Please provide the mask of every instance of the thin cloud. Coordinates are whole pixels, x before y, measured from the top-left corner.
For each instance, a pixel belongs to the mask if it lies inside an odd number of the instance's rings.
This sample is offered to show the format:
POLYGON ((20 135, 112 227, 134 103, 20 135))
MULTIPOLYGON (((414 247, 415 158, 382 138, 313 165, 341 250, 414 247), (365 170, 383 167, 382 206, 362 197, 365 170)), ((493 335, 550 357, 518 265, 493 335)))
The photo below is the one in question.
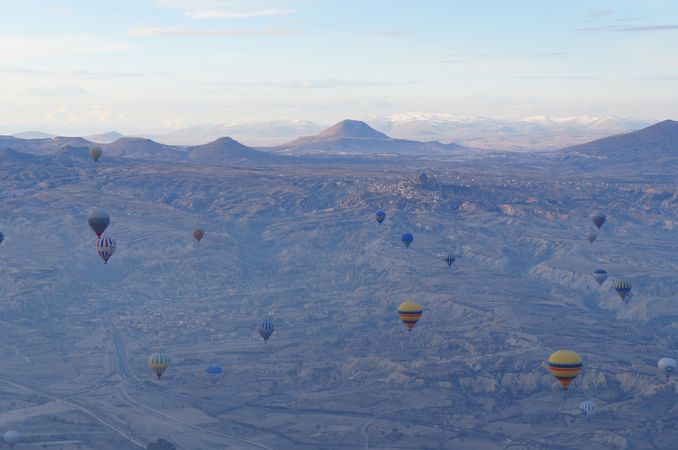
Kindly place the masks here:
POLYGON ((541 53, 536 53, 520 55, 521 54, 503 55, 492 55, 480 53, 472 53, 450 54, 443 55, 443 59, 437 62, 439 64, 448 64, 459 63, 465 61, 489 61, 511 59, 554 57, 563 56, 567 54, 563 52, 545 52, 541 53))
POLYGON ((595 17, 604 17, 613 15, 617 13, 617 11, 616 10, 604 9, 593 9, 588 11, 588 15, 595 17))
POLYGON ((326 89, 343 88, 364 87, 387 86, 412 84, 417 82, 412 81, 398 82, 387 82, 359 80, 325 79, 305 79, 301 80, 263 81, 223 83, 205 83, 204 86, 217 90, 220 88, 231 88, 246 87, 267 88, 290 89, 326 89))
POLYGON ((569 80, 592 80, 599 79, 599 77, 589 76, 579 76, 557 75, 505 75, 501 76, 493 77, 491 78, 510 79, 523 79, 528 80, 532 79, 539 80, 537 79, 569 80))
POLYGON ((200 9, 196 10, 191 10, 183 12, 185 15, 193 19, 207 20, 208 19, 236 19, 260 17, 265 17, 285 15, 295 13, 295 10, 289 9, 270 9, 255 11, 236 11, 216 9, 200 9))
POLYGON ((295 30, 283 29, 254 29, 232 28, 192 28, 170 27, 140 27, 129 30, 128 34, 132 36, 139 37, 174 36, 196 37, 207 36, 285 36, 299 33, 295 30))
POLYGON ((53 59, 83 54, 113 52, 123 51, 129 48, 124 43, 101 41, 89 36, 73 36, 45 38, 33 38, 22 36, 6 36, 0 36, 0 53, 4 62, 11 61, 53 59))
POLYGON ((609 25, 589 27, 579 28, 578 31, 589 32, 641 32, 664 31, 678 30, 678 24, 670 24, 668 25, 658 25, 636 26, 631 26, 609 25))
POLYGON ((26 93, 32 96, 41 97, 66 97, 85 96, 90 94, 84 87, 76 85, 65 85, 63 86, 54 86, 48 87, 44 86, 31 88, 26 90, 26 93))
POLYGON ((678 76, 648 76, 644 77, 639 77, 640 80, 664 81, 678 81, 678 76))
POLYGON ((11 68, 7 69, 0 69, 0 73, 4 74, 35 77, 76 77, 90 79, 128 78, 129 77, 140 77, 145 75, 140 73, 128 72, 92 72, 84 70, 62 71, 41 70, 20 68, 11 68))
POLYGON ((364 32, 367 34, 385 37, 392 38, 402 38, 412 35, 409 33, 398 30, 368 30, 364 32))

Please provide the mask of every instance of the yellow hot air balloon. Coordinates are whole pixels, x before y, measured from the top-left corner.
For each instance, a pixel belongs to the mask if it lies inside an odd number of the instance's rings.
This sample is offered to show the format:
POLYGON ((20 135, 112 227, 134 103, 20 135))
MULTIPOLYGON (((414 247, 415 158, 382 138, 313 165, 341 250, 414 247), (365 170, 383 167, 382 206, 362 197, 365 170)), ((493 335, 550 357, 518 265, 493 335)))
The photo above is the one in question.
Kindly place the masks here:
POLYGON ((548 359, 548 363, 551 373, 555 376, 562 386, 564 390, 567 390, 570 384, 578 375, 583 365, 582 358, 575 352, 568 350, 560 350, 553 353, 548 359))
POLYGON ((91 147, 89 151, 90 155, 95 162, 99 160, 103 153, 102 149, 99 147, 91 147))
POLYGON ((422 316, 423 312, 423 307, 416 303, 407 301, 401 304, 398 309, 398 313, 401 321, 403 321, 409 332, 411 332, 413 328, 422 316))

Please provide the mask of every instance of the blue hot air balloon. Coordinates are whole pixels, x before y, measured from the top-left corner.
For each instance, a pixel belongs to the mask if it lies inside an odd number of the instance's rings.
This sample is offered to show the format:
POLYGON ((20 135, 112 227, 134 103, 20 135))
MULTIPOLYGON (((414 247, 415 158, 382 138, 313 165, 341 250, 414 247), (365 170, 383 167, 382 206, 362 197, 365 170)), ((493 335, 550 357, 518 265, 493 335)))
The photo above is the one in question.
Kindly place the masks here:
POLYGON ((608 277, 608 273, 605 270, 601 269, 597 269, 592 274, 595 281, 600 285, 601 285, 605 282, 608 277))
POLYGON ((382 223, 385 219, 386 218, 386 214, 384 211, 380 210, 375 213, 375 218, 378 223, 382 223))
POLYGON ((205 369, 205 373, 213 386, 217 384, 223 376, 224 372, 222 367, 218 365, 211 365, 205 369))
POLYGON ((402 235, 401 240, 403 244, 406 248, 410 248, 409 247, 413 241, 413 237, 412 233, 408 232, 407 232, 402 235))

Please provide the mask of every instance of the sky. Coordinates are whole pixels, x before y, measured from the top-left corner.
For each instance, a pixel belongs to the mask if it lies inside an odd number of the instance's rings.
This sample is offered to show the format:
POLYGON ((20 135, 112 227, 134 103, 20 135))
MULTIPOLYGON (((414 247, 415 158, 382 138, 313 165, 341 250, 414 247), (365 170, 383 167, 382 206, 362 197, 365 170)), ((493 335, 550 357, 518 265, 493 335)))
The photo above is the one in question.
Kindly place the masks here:
POLYGON ((114 0, 0 0, 0 133, 37 130, 58 134, 83 134, 115 130, 125 133, 160 132, 196 125, 284 119, 303 119, 328 124, 347 118, 363 119, 407 112, 509 118, 539 115, 564 116, 614 116, 652 120, 678 119, 678 0, 557 1, 489 0, 114 0))

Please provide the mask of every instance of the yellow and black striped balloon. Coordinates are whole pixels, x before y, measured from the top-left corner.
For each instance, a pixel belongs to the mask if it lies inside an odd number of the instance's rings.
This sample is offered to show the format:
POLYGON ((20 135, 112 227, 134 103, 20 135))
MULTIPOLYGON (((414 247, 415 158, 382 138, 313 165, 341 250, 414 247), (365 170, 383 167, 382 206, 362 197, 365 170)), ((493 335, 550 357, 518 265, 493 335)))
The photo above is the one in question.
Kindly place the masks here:
POLYGON ((560 350, 553 353, 548 359, 548 363, 550 371, 560 383, 564 390, 567 390, 569 386, 579 373, 583 365, 582 359, 576 352, 568 350, 560 350))
POLYGON ((423 314, 423 307, 416 303, 407 301, 401 304, 398 309, 399 318, 405 325, 410 333, 423 314))

